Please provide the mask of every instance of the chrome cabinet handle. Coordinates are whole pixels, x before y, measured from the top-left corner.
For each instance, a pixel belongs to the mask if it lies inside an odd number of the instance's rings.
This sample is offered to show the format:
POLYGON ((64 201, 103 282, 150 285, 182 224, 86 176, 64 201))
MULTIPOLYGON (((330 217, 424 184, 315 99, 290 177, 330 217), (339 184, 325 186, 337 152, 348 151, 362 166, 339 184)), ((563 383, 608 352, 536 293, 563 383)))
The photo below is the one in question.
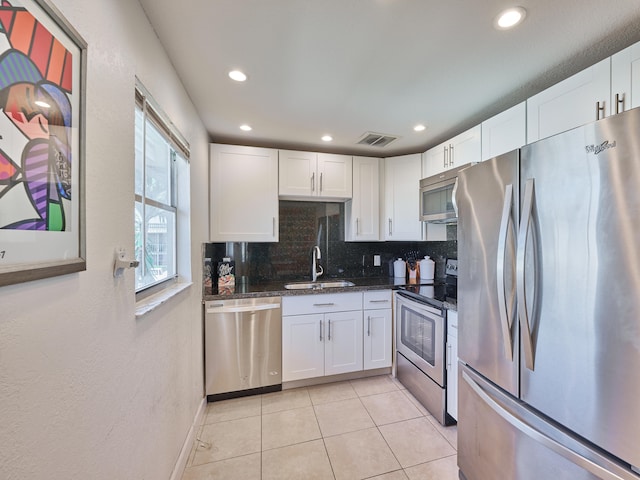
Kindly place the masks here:
POLYGON ((356 218, 356 235, 360 234, 359 233, 359 218, 356 218))
POLYGON ((389 230, 389 234, 391 237, 392 233, 392 219, 390 218, 388 220, 389 230))
POLYGON ((605 118, 605 102, 598 102, 600 101, 596 102, 596 120, 600 120, 601 118, 605 118), (600 117, 600 113, 602 113, 602 117, 600 117))
POLYGON ((320 336, 319 337, 321 343, 323 340, 323 322, 324 321, 320 320, 319 325, 320 336))
POLYGON ((371 336, 371 318, 372 317, 368 316, 368 323, 367 332, 367 336, 371 336))
POLYGON ((448 147, 444 147, 443 167, 443 168, 447 168, 448 164, 448 147))
POLYGON ((313 172, 311 178, 311 191, 314 192, 315 190, 315 172, 313 172))
POLYGON ((449 148, 449 167, 450 167, 454 166, 454 146, 451 144, 449 148))
POLYGON ((323 174, 321 171, 320 175, 320 179, 319 186, 320 186, 319 190, 320 194, 323 190, 323 174))
POLYGON ((273 237, 277 236, 276 235, 276 219, 275 217, 271 217, 273 218, 272 223, 273 233, 273 237))
POLYGON ((446 368, 447 370, 451 370, 452 352, 452 345, 447 343, 447 353, 446 355, 447 359, 446 364, 446 368))
POLYGON ((503 204, 501 221, 498 238, 496 272, 497 284, 498 308, 502 332, 505 356, 509 361, 513 361, 513 351, 511 331, 512 323, 512 312, 507 311, 505 291, 505 258, 508 230, 511 219, 511 207, 513 200, 513 184, 508 184, 505 188, 505 195, 503 204))
POLYGON ((625 95, 624 93, 622 94, 616 94, 615 96, 615 100, 616 108, 615 106, 616 111, 615 112, 616 114, 621 113, 624 111, 624 101, 625 95))
POLYGON ((330 306, 334 306, 336 304, 334 303, 314 303, 313 306, 318 307, 330 306))
POLYGON ((328 333, 327 340, 330 341, 331 341, 331 321, 329 318, 328 323, 328 333))
POLYGON ((516 259, 516 279, 518 303, 518 314, 520 325, 522 332, 522 341, 525 359, 525 366, 530 370, 534 371, 534 356, 530 324, 528 316, 525 279, 525 258, 527 238, 530 228, 532 217, 534 190, 534 180, 529 178, 526 182, 523 206, 522 208, 523 216, 520 225, 518 236, 516 259))
POLYGON ((387 303, 390 301, 386 299, 383 300, 370 300, 369 303, 387 303))

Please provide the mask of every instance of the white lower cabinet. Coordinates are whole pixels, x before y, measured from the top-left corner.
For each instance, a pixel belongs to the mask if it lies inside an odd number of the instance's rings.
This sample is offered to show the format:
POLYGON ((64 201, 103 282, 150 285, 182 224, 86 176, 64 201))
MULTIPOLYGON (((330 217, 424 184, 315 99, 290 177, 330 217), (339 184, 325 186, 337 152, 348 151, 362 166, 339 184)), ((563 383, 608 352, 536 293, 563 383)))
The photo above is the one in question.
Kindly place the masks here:
POLYGON ((324 319, 324 314, 310 314, 306 315, 283 316, 282 325, 283 343, 282 347, 283 361, 283 381, 288 381, 324 376, 324 366, 325 346, 321 335, 324 319))
POLYGON ((291 381, 362 370, 363 361, 362 330, 362 292, 304 295, 282 298, 283 324, 283 343, 282 347, 283 357, 283 381, 291 381))
POLYGON ((363 347, 364 357, 363 370, 390 367, 392 363, 392 294, 390 290, 384 290, 380 291, 364 292, 364 337, 363 347))
POLYGON ((386 367, 391 367, 392 340, 391 290, 381 290, 379 291, 355 292, 286 296, 282 299, 283 318, 282 323, 282 369, 284 382, 386 367))
POLYGON ((338 312, 325 314, 325 340, 324 375, 331 375, 345 373, 362 370, 363 366, 362 321, 362 311, 338 312))
POLYGON ((458 316, 457 311, 447 310, 447 328, 446 357, 447 379, 447 413, 452 417, 457 420, 458 412, 458 343, 457 335, 458 327, 458 316))

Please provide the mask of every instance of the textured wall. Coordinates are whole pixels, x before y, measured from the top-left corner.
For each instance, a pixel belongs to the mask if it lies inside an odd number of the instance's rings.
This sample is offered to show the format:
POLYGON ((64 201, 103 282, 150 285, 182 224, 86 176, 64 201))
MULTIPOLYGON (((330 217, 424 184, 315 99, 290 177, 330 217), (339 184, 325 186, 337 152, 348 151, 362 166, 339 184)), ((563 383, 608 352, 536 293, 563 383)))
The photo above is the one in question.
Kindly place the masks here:
POLYGON ((87 237, 87 272, 0 288, 0 476, 3 480, 74 479, 168 479, 202 398, 201 290, 199 282, 154 312, 136 321, 133 270, 120 279, 113 279, 114 248, 122 246, 133 250, 134 100, 135 75, 140 78, 192 145, 190 203, 199 207, 192 212, 190 231, 192 278, 201 279, 201 244, 207 239, 207 159, 208 139, 196 112, 136 0, 53 0, 56 6, 88 43, 86 191, 87 237))

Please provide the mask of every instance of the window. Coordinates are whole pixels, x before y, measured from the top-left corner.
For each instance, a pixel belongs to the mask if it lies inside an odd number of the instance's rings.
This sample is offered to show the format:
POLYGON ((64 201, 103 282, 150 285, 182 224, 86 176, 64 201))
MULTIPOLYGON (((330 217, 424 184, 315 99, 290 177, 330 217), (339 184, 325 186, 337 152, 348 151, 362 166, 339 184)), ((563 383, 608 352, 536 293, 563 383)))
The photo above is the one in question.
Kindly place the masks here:
POLYGON ((142 86, 138 84, 136 92, 135 133, 135 256, 140 263, 136 270, 136 278, 135 287, 137 292, 177 277, 178 188, 178 166, 187 161, 189 153, 187 144, 148 95, 142 86))

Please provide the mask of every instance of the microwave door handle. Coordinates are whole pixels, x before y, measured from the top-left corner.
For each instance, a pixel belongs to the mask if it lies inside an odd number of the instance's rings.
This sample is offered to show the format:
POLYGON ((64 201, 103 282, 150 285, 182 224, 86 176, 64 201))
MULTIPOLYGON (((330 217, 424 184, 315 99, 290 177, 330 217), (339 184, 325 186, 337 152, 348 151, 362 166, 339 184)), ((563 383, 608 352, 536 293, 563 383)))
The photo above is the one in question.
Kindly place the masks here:
POLYGON ((458 206, 456 201, 456 197, 458 189, 458 179, 456 176, 456 178, 452 192, 452 203, 456 218, 459 216, 458 210, 458 206))
POLYGON ((508 229, 511 217, 511 211, 513 199, 513 187, 511 183, 505 186, 505 193, 498 239, 496 273, 497 283, 498 308, 504 345, 504 352, 506 357, 509 361, 513 361, 513 350, 511 334, 511 329, 512 323, 507 310, 505 291, 505 258, 508 229))
POLYGON ((522 341, 526 368, 532 371, 534 370, 534 356, 532 338, 528 315, 526 294, 525 275, 525 260, 528 235, 530 228, 532 216, 534 193, 534 180, 529 178, 526 182, 522 212, 523 217, 520 224, 518 236, 516 259, 516 275, 518 316, 522 334, 522 341))

